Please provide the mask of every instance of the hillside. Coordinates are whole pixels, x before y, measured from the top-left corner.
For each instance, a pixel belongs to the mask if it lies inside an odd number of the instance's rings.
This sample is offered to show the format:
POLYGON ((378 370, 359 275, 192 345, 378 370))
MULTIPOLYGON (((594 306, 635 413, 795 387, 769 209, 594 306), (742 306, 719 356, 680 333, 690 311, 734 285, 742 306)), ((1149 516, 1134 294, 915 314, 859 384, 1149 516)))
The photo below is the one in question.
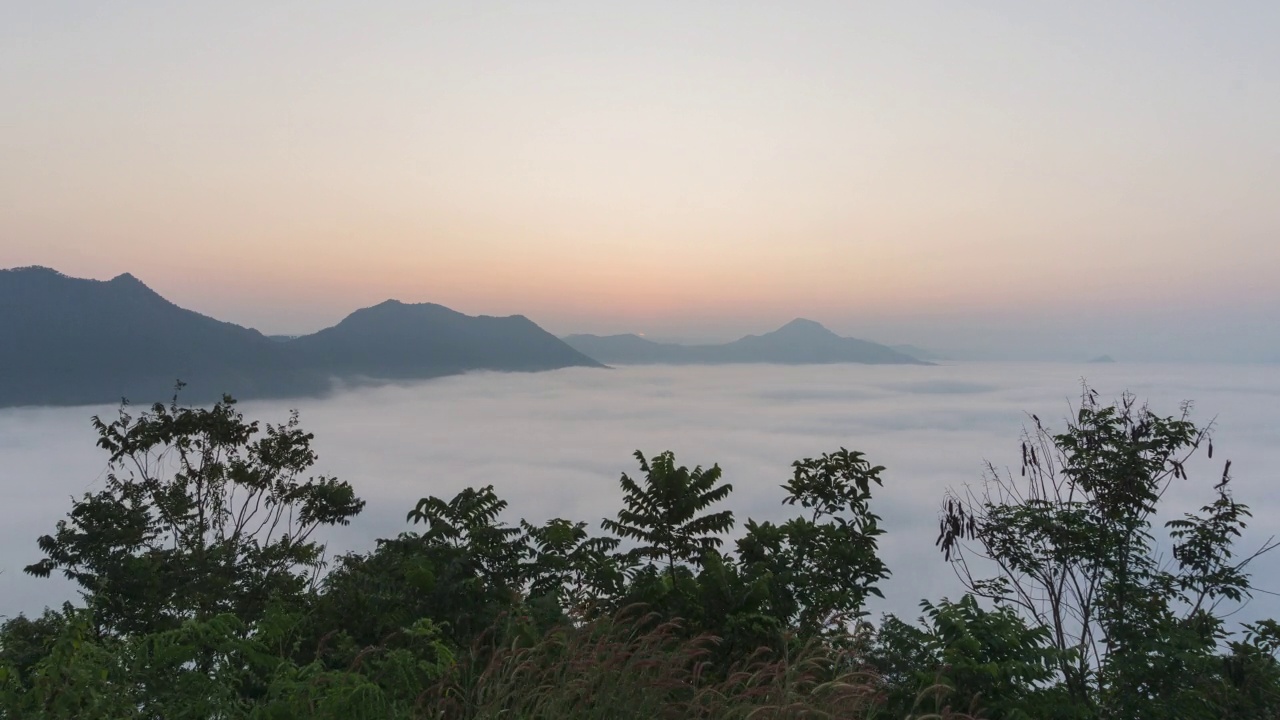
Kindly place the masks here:
POLYGON ((633 335, 571 335, 564 338, 566 343, 585 354, 602 362, 613 364, 726 364, 749 363, 805 364, 859 363, 866 364, 931 364, 881 344, 859 339, 839 336, 818 323, 810 320, 796 319, 776 330, 759 336, 749 335, 729 343, 709 345, 685 345, 655 342, 633 335))
POLYGON ((341 377, 412 378, 451 374, 472 370, 537 371, 576 366, 600 367, 600 363, 572 348, 525 317, 468 316, 437 304, 408 304, 390 300, 372 307, 358 310, 333 327, 283 343, 308 367, 341 377))
POLYGON ((127 273, 107 281, 72 278, 45 267, 0 270, 0 406, 118 403, 122 396, 143 404, 170 398, 178 378, 187 384, 181 396, 189 402, 206 402, 228 392, 237 398, 305 396, 327 392, 334 379, 384 380, 431 377, 475 370, 534 371, 574 366, 600 366, 524 317, 471 317, 438 305, 409 305, 392 301, 354 312, 335 327, 294 339, 273 337, 176 306, 127 273))
POLYGON ((932 350, 909 344, 897 344, 889 346, 892 349, 920 360, 929 361, 943 361, 953 359, 949 357, 932 350))
POLYGON ((321 378, 297 371, 274 343, 256 331, 201 315, 173 304, 127 273, 106 281, 72 278, 47 268, 33 267, 0 271, 0 406, 43 404, 84 404, 117 402, 123 397, 147 403, 171 397, 176 379, 189 383, 183 395, 191 399, 210 399, 225 391, 242 397, 316 392, 324 388, 321 378))

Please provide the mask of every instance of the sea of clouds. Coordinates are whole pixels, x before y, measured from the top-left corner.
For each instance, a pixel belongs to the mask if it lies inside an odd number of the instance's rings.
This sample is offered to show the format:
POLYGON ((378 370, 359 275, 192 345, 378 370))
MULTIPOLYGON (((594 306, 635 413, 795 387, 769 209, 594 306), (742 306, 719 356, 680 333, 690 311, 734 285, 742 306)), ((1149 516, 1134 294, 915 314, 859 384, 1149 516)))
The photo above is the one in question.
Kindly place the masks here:
MULTIPOLYGON (((510 504, 508 520, 564 517, 596 523, 618 511, 620 472, 636 473, 633 451, 674 451, 679 464, 720 465, 735 490, 727 503, 739 519, 782 520, 791 514, 780 502, 791 461, 847 446, 887 468, 872 505, 883 518, 882 554, 893 572, 872 610, 915 615, 920 598, 958 597, 960 585, 936 549, 937 507, 945 489, 982 483, 985 460, 1018 472, 1020 432, 1034 412, 1048 425, 1059 429, 1078 401, 1082 378, 1108 399, 1130 390, 1163 414, 1177 414, 1181 401, 1192 400, 1197 422, 1215 421, 1215 458, 1191 465, 1191 481, 1179 481, 1168 491, 1168 509, 1176 514, 1208 503, 1224 459, 1231 458, 1236 498, 1252 506, 1255 516, 1240 548, 1251 550, 1280 529, 1275 483, 1280 461, 1280 367, 1244 365, 1079 365, 1036 363, 950 363, 937 366, 634 366, 609 370, 575 369, 533 374, 478 374, 343 392, 321 399, 243 403, 248 417, 279 423, 297 408, 320 456, 316 471, 351 481, 369 506, 349 527, 328 532, 330 553, 373 548, 374 540, 409 529, 404 514, 426 495, 449 497, 465 487, 491 484, 510 504)), ((92 415, 114 416, 115 407, 0 409, 0 615, 9 616, 75 598, 75 590, 66 580, 29 578, 21 568, 41 557, 34 539, 52 531, 73 497, 100 487, 107 468, 89 421, 92 415)), ((1267 591, 1280 591, 1280 550, 1253 565, 1255 584, 1267 591)), ((1237 619, 1280 616, 1280 599, 1261 591, 1237 619)))

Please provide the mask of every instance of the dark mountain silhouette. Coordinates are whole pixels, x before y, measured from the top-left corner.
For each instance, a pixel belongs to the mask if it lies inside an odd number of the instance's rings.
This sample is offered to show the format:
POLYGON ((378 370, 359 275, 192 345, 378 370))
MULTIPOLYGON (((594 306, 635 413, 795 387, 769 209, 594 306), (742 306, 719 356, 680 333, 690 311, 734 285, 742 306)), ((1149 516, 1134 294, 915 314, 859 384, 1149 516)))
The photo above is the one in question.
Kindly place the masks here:
POLYGON ((813 320, 797 319, 772 332, 757 336, 750 335, 729 343, 714 345, 686 345, 652 342, 634 335, 597 336, 593 335, 571 335, 565 338, 566 343, 587 355, 603 362, 614 364, 710 364, 757 363, 802 364, 851 363, 878 364, 930 364, 883 345, 854 338, 840 337, 813 320))
POLYGON ((415 378, 451 374, 472 370, 536 371, 575 366, 600 367, 599 363, 577 351, 524 316, 468 316, 437 304, 407 304, 392 300, 354 312, 337 325, 284 343, 309 367, 329 372, 340 377, 415 378))
POLYGON ((597 365, 524 317, 470 317, 437 305, 406 305, 393 301, 353 313, 336 327, 296 339, 268 338, 257 331, 221 321, 176 306, 127 273, 108 281, 71 278, 44 267, 0 270, 0 406, 115 403, 123 397, 142 404, 170 398, 178 378, 187 384, 181 395, 185 401, 205 402, 227 392, 239 398, 302 396, 326 392, 336 377, 381 380, 430 377, 479 369, 521 371, 597 365))
POLYGON ((1114 363, 1117 361, 1109 355, 1104 354, 1093 358, 1087 362, 1094 364, 1107 364, 1114 363))
POLYGON ((0 405, 110 403, 125 397, 147 403, 171 397, 177 378, 189 384, 182 396, 205 399, 226 391, 243 397, 314 392, 323 388, 321 378, 296 372, 277 345, 256 331, 175 306, 128 273, 107 281, 72 278, 46 268, 34 267, 0 271, 0 405))

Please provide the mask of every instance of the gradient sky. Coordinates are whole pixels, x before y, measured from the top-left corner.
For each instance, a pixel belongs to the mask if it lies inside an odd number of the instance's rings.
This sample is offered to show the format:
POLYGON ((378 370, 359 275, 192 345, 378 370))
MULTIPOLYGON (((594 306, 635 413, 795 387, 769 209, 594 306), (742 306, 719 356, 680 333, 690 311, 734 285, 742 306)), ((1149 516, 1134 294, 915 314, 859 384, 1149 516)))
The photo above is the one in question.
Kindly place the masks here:
POLYGON ((0 266, 44 264, 77 276, 108 278, 127 270, 182 306, 270 332, 309 332, 384 298, 440 302, 468 313, 526 314, 554 332, 645 332, 651 336, 716 338, 766 330, 796 316, 812 317, 843 333, 976 355, 1034 356, 1107 352, 1134 357, 1280 359, 1280 2, 1130 2, 634 3, 38 2, 0 1, 0 266))

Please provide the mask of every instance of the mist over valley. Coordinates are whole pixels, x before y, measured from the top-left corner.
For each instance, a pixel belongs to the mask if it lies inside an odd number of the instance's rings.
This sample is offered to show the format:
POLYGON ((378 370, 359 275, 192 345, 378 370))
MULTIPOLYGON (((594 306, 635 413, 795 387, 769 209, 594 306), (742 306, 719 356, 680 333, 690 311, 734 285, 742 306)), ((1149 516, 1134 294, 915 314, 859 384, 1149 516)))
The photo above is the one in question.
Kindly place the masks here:
MULTIPOLYGON (((607 371, 579 367, 533 374, 485 372, 337 391, 328 397, 245 401, 240 407, 250 419, 281 423, 295 407, 320 456, 314 471, 348 480, 369 504, 350 526, 326 532, 330 555, 372 547, 373 541, 411 529, 404 516, 420 498, 491 484, 511 505, 504 520, 566 518, 597 524, 619 508, 618 476, 636 471, 633 452, 674 451, 677 461, 688 466, 719 464, 735 490, 725 504, 738 518, 737 535, 747 518, 780 520, 793 512, 779 503, 792 461, 845 447, 865 452, 872 462, 886 466, 883 488, 875 488, 871 507, 885 519, 880 551, 893 574, 873 608, 914 617, 920 598, 958 597, 961 589, 934 544, 943 490, 982 483, 984 460, 1017 473, 1020 434, 1033 412, 1052 427, 1063 427, 1085 379, 1105 398, 1130 390, 1160 413, 1176 413, 1182 400, 1194 400, 1194 419, 1214 422, 1215 460, 1202 458, 1188 469, 1192 480, 1173 484, 1165 513, 1190 512, 1206 502, 1223 457, 1232 459, 1235 495, 1255 513, 1241 547, 1250 548, 1280 530, 1280 503, 1273 490, 1273 468, 1280 465, 1280 427, 1273 411, 1280 399, 1280 369, 1271 366, 1081 363, 953 363, 942 365, 626 365, 607 371)), ((74 598, 72 587, 61 578, 32 579, 21 570, 40 556, 34 540, 64 518, 71 497, 100 488, 107 460, 88 421, 91 415, 114 417, 116 406, 0 409, 0 613, 30 612, 74 598)), ((1251 568, 1261 589, 1279 591, 1280 558, 1268 556, 1251 568)), ((1240 616, 1265 618, 1280 612, 1275 597, 1259 593, 1240 616)))

